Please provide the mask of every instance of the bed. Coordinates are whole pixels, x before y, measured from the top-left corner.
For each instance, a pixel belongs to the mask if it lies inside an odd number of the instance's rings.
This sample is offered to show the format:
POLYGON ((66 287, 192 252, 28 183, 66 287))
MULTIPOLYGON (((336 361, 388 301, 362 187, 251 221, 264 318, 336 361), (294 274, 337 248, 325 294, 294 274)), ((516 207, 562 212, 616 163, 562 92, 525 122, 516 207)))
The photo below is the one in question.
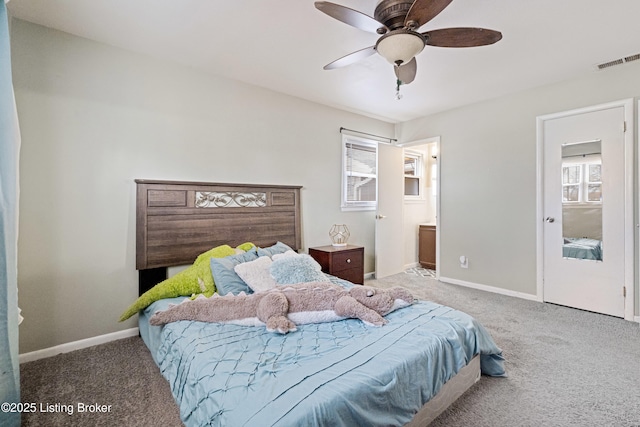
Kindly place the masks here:
MULTIPOLYGON (((140 334, 164 377, 168 380, 186 426, 210 425, 313 426, 393 425, 426 426, 478 380, 481 374, 505 376, 502 353, 483 326, 465 313, 427 301, 420 301, 386 315, 389 324, 377 328, 366 325, 357 319, 347 319, 335 322, 299 325, 298 330, 284 335, 268 332, 261 327, 186 321, 173 322, 163 326, 151 326, 148 319, 151 315, 181 301, 184 297, 160 299, 139 313, 140 334)), ((264 249, 282 243, 297 251, 301 248, 300 187, 137 180, 137 264, 141 294, 165 278, 167 267, 192 263, 201 252, 220 244, 236 245, 249 241, 264 249)), ((358 286, 332 276, 327 276, 329 281, 346 288, 358 286)))
POLYGON ((602 242, 603 241, 589 238, 581 238, 565 237, 563 247, 563 257, 570 258, 602 261, 602 242))

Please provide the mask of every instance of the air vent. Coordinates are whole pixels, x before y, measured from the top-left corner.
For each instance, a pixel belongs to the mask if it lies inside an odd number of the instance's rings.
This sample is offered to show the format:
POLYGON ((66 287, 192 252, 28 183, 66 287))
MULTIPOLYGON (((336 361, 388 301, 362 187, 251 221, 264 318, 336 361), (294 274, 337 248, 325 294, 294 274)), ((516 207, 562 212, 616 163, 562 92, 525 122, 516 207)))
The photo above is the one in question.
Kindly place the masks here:
POLYGON ((627 62, 634 61, 640 59, 640 54, 634 54, 636 55, 629 56, 624 58, 624 61, 627 62))
POLYGON ((618 65, 620 65, 624 63, 624 60, 622 59, 618 59, 616 60, 600 64, 598 66, 599 69, 603 69, 618 65))
POLYGON ((633 55, 618 59, 604 63, 599 64, 598 63, 597 68, 601 70, 604 69, 614 66, 621 65, 628 62, 634 61, 640 59, 640 54, 636 54, 634 55, 633 55))

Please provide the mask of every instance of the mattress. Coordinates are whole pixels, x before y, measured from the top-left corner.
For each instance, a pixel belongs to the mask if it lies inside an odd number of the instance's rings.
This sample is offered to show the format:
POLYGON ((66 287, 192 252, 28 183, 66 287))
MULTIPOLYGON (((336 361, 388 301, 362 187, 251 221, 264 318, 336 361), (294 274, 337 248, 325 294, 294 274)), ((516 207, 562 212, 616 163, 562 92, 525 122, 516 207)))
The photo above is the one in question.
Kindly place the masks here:
POLYGON ((210 425, 219 426, 269 425, 300 426, 404 425, 410 421, 423 405, 439 392, 443 385, 479 354, 482 373, 499 377, 505 375, 502 353, 484 327, 467 314, 432 302, 423 301, 386 315, 389 323, 382 327, 368 326, 355 318, 329 323, 300 325, 297 331, 284 335, 269 333, 262 327, 182 321, 159 327, 149 325, 148 319, 155 311, 166 309, 184 298, 157 301, 140 314, 140 332, 162 374, 168 381, 180 410, 183 422, 188 426, 210 425))

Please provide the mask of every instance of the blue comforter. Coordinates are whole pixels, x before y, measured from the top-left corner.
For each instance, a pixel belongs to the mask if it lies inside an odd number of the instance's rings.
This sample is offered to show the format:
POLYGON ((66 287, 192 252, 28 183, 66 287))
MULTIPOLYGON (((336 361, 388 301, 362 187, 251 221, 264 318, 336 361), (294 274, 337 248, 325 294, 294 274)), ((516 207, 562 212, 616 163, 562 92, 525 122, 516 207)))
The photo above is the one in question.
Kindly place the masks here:
POLYGON ((488 332, 470 316, 445 306, 422 301, 387 315, 388 324, 379 328, 368 326, 355 319, 320 324, 300 325, 298 331, 284 335, 266 332, 265 328, 186 321, 175 322, 162 327, 150 327, 145 322, 150 314, 182 299, 159 300, 141 314, 141 333, 162 373, 169 382, 186 426, 302 426, 402 425, 409 422, 418 409, 439 391, 440 387, 470 361, 474 355, 481 354, 481 371, 487 375, 504 376, 503 357, 488 332))

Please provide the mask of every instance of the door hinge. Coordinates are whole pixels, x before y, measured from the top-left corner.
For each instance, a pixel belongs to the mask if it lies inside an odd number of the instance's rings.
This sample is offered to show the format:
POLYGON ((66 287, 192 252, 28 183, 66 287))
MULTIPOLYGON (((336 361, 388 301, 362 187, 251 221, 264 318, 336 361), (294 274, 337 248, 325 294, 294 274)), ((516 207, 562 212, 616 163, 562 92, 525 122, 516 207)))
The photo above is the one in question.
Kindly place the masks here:
POLYGON ((623 123, 623 132, 626 132, 627 130, 627 123, 625 120, 623 123))
POLYGON ((623 297, 627 298, 626 297, 626 286, 623 286, 623 297))

